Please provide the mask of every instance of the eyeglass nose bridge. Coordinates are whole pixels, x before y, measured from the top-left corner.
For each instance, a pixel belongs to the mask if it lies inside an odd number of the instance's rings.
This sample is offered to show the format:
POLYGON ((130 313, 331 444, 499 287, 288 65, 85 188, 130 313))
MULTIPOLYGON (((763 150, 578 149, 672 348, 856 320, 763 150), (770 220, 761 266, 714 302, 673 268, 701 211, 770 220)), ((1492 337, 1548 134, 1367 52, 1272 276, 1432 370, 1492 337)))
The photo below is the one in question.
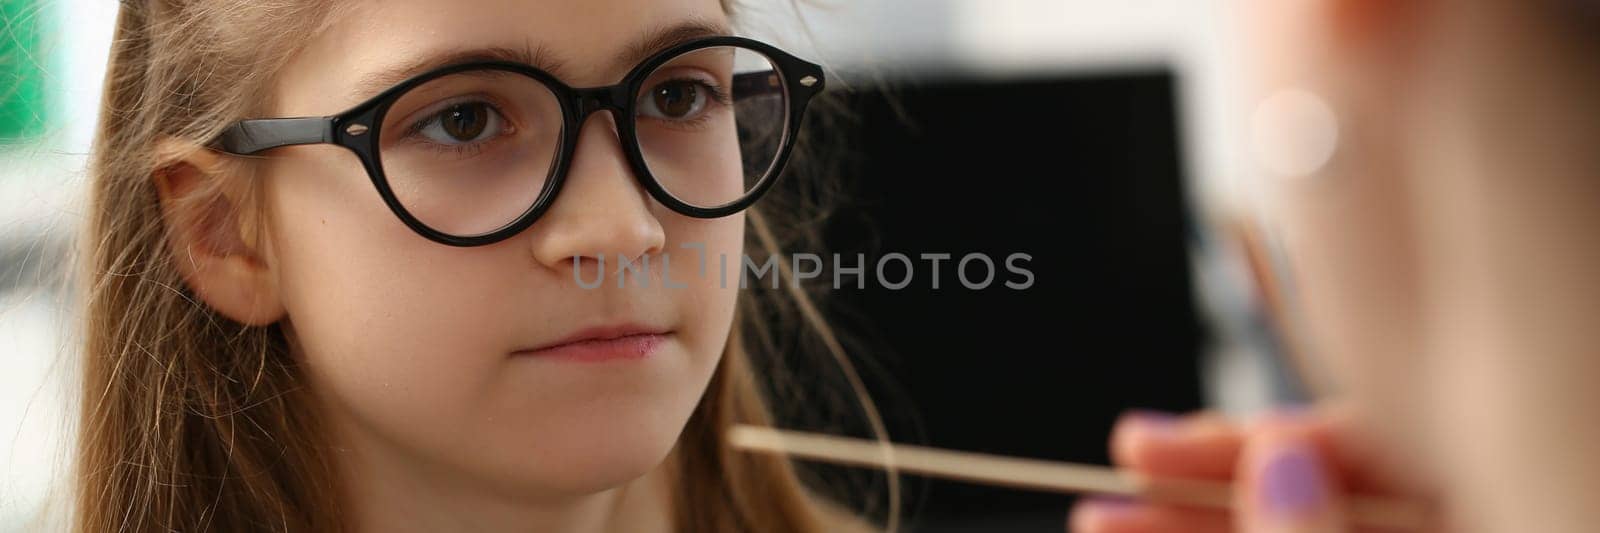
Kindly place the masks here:
POLYGON ((585 123, 590 115, 601 110, 610 110, 617 115, 616 119, 621 120, 625 118, 621 115, 627 111, 631 95, 626 84, 621 84, 612 86, 574 90, 576 102, 576 123, 581 124, 585 123))

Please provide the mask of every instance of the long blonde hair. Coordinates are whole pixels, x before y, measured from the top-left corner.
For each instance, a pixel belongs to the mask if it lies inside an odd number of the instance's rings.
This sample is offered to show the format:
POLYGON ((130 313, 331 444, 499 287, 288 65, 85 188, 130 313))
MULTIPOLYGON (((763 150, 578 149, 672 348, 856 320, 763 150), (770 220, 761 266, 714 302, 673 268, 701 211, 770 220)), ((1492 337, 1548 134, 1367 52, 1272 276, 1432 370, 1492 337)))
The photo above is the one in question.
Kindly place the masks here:
MULTIPOLYGON (((120 6, 91 163, 90 211, 84 239, 84 377, 76 477, 75 528, 80 531, 338 531, 350 526, 339 521, 339 489, 312 396, 278 326, 250 327, 232 321, 200 303, 186 286, 168 248, 170 221, 165 220, 152 177, 175 157, 156 149, 164 139, 180 139, 201 147, 229 122, 261 112, 274 74, 296 51, 293 46, 337 16, 335 4, 323 0, 124 0, 120 6)), ((733 453, 722 436, 733 423, 771 424, 763 389, 746 350, 747 337, 771 338, 758 307, 804 323, 839 364, 873 431, 881 436, 884 427, 836 338, 805 291, 791 286, 783 294, 741 294, 737 326, 706 393, 681 436, 674 456, 681 477, 675 519, 680 531, 822 531, 830 508, 807 490, 786 458, 733 453)), ((776 254, 790 225, 751 211, 748 248, 776 254)), ((890 521, 899 496, 890 475, 890 521)))

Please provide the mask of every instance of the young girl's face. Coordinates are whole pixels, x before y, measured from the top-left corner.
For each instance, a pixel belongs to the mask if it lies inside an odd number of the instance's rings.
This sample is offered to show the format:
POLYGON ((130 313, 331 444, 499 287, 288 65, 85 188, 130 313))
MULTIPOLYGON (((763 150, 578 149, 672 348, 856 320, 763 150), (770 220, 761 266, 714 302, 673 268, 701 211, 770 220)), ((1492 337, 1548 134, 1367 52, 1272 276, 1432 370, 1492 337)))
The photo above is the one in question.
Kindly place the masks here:
MULTIPOLYGON (((644 473, 663 461, 703 393, 729 337, 738 284, 695 272, 703 244, 705 256, 738 258, 743 244, 743 215, 700 220, 677 214, 649 198, 629 168, 610 113, 596 113, 583 125, 566 182, 553 204, 532 227, 509 239, 480 247, 451 247, 428 240, 404 225, 385 205, 354 154, 330 145, 287 147, 261 164, 268 236, 266 251, 285 311, 284 328, 328 412, 345 466, 381 482, 461 483, 503 493, 564 495, 610 488, 644 473), (652 256, 648 286, 616 286, 617 259, 652 256), (591 282, 603 255, 608 276, 600 287, 584 289, 574 279, 575 264, 591 282), (660 256, 672 254, 672 279, 687 287, 665 287, 660 256), (565 344, 575 339, 619 338, 614 340, 565 344)), ((354 5, 292 59, 277 81, 271 116, 323 116, 343 111, 409 75, 469 57, 496 56, 495 50, 520 51, 560 66, 561 80, 576 88, 615 84, 647 54, 707 31, 726 34, 727 18, 717 0, 384 0, 354 5)))

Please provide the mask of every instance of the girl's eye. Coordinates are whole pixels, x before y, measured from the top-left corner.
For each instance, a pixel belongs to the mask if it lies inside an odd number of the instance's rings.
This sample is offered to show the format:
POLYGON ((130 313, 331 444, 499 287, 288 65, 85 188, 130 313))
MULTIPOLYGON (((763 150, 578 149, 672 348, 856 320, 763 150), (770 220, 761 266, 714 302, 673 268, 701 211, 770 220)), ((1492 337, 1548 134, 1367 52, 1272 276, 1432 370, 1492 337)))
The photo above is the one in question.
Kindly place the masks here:
POLYGON ((710 100, 720 99, 717 95, 717 89, 702 81, 687 79, 674 79, 657 84, 642 95, 639 104, 640 114, 651 117, 679 121, 690 120, 702 113, 710 100))
POLYGON ((504 119, 490 104, 479 102, 466 102, 452 105, 426 119, 418 130, 420 134, 430 141, 438 144, 452 146, 473 144, 502 135, 506 126, 504 119))

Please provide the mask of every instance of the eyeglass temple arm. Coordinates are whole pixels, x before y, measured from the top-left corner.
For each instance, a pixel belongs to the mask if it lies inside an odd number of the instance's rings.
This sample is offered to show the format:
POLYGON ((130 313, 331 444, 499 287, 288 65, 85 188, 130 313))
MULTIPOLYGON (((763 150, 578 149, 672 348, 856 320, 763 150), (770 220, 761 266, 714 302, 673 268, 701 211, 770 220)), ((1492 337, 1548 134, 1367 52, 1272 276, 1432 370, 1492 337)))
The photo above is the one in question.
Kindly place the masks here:
POLYGON ((285 146, 334 142, 333 127, 333 120, 327 117, 300 117, 296 118, 255 119, 239 121, 223 131, 218 140, 219 147, 226 152, 238 155, 249 155, 270 149, 285 146))

